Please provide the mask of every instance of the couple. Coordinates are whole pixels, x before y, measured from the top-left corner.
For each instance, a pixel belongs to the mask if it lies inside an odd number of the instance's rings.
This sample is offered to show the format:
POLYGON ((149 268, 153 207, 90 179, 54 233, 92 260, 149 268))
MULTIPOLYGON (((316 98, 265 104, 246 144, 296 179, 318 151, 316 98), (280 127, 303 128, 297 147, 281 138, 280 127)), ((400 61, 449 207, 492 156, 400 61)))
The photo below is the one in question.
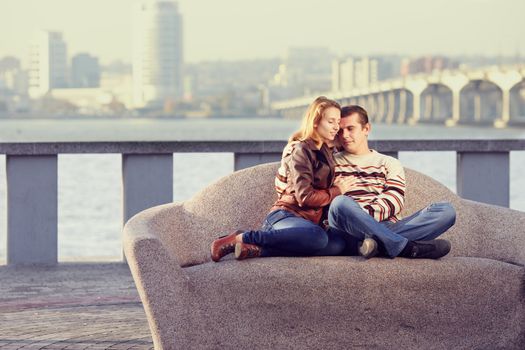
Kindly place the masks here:
POLYGON ((301 128, 291 136, 288 144, 284 149, 280 167, 275 182, 279 197, 266 217, 260 230, 237 231, 214 241, 211 246, 211 257, 216 263, 227 254, 234 253, 237 260, 258 257, 282 256, 361 255, 369 259, 378 254, 389 257, 424 258, 438 259, 450 252, 450 242, 437 238, 455 223, 455 211, 449 202, 434 203, 408 217, 402 219, 398 216, 404 205, 405 179, 403 167, 397 159, 379 153, 368 148, 368 135, 371 129, 367 113, 363 108, 355 105, 341 108, 337 102, 321 96, 310 105, 302 121, 301 128), (338 145, 342 150, 334 155, 334 145, 338 145))

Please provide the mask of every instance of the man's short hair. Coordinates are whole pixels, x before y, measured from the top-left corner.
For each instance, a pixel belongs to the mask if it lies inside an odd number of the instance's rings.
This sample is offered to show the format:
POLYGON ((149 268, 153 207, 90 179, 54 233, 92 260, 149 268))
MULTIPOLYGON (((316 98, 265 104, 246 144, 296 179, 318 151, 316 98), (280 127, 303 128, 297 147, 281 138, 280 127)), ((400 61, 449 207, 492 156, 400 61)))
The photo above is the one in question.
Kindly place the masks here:
POLYGON ((369 120, 367 112, 365 109, 358 105, 348 105, 350 106, 346 106, 342 107, 341 112, 341 118, 347 117, 355 113, 359 114, 359 121, 363 128, 368 122, 369 124, 369 120))

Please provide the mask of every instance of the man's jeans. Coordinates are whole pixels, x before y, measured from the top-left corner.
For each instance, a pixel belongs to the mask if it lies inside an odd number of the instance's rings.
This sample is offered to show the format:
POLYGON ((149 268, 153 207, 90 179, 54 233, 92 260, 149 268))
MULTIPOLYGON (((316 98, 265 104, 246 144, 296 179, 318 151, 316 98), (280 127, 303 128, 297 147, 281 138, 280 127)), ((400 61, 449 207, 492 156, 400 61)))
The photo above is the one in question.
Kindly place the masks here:
POLYGON ((335 198, 332 202, 329 209, 329 222, 330 228, 342 234, 346 233, 356 238, 361 241, 368 237, 374 238, 385 250, 388 256, 393 257, 399 255, 406 245, 408 241, 425 240, 435 239, 451 227, 455 222, 456 215, 454 209, 450 203, 446 202, 434 203, 423 209, 395 223, 387 221, 378 222, 362 209, 359 204, 349 197, 341 195, 335 198))
POLYGON ((286 210, 279 209, 269 213, 263 223, 261 230, 246 231, 243 236, 243 243, 255 244, 262 247, 262 256, 301 256, 324 255, 339 255, 345 247, 346 243, 343 237, 338 234, 327 232, 320 226, 310 221, 296 215, 286 210))

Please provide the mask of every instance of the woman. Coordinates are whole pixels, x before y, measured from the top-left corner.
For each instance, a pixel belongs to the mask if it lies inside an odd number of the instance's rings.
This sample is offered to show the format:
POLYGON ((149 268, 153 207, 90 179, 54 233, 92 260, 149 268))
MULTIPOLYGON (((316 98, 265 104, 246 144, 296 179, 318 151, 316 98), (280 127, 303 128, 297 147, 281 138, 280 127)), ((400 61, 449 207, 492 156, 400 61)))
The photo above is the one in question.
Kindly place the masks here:
POLYGON ((279 191, 279 197, 272 207, 263 224, 261 230, 245 231, 237 231, 214 241, 211 246, 211 259, 216 262, 226 255, 235 252, 235 258, 239 260, 252 257, 283 256, 339 255, 346 245, 342 237, 325 231, 320 225, 326 214, 326 210, 333 199, 340 194, 348 191, 351 183, 347 179, 334 183, 334 162, 332 152, 329 146, 333 143, 339 129, 341 106, 336 102, 321 95, 310 105, 303 119, 301 128, 289 138, 289 142, 283 153, 281 164, 283 187, 279 191))

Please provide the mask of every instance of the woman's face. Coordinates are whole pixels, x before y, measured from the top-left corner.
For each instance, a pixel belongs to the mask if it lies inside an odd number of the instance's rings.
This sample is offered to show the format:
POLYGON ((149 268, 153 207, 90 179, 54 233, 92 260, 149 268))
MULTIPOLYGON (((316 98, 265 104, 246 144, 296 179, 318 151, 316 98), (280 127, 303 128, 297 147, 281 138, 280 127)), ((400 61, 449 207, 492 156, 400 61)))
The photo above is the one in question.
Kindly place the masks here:
POLYGON ((321 119, 318 124, 314 125, 315 128, 318 134, 324 142, 330 144, 335 138, 338 132, 340 120, 341 118, 339 109, 334 107, 328 107, 323 113, 321 119))

